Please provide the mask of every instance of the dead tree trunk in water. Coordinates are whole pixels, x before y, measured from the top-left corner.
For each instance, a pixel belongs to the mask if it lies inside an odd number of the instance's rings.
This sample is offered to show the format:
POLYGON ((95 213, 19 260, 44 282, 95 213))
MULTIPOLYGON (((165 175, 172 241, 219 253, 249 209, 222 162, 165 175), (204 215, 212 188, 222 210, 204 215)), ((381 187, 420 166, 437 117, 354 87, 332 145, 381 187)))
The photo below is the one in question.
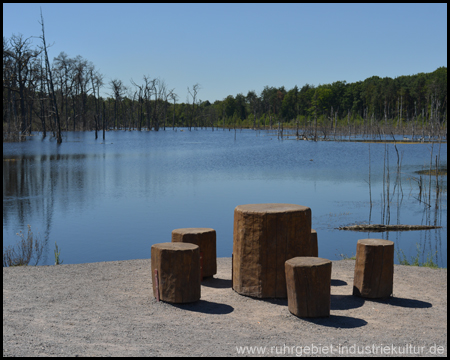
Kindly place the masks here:
MULTIPOLYGON (((44 86, 44 77, 43 68, 41 65, 41 69, 40 82, 41 82, 40 87, 39 97, 40 105, 40 115, 42 126, 43 134, 43 138, 47 137, 46 136, 46 132, 45 115, 45 110, 44 91, 45 87, 44 86)), ((42 59, 41 62, 42 64, 42 59)))
POLYGON ((103 111, 102 124, 103 136, 103 140, 105 140, 105 115, 106 117, 105 108, 105 103, 103 100, 103 111))
POLYGON ((57 135, 57 143, 60 144, 62 143, 61 130, 60 121, 56 99, 52 78, 51 68, 49 63, 47 50, 45 38, 44 26, 44 22, 42 14, 42 10, 41 12, 41 18, 42 32, 43 48, 45 55, 45 61, 49 77, 51 91, 51 95, 53 103, 53 105, 56 117, 57 135))
POLYGON ((348 137, 349 135, 349 141, 350 139, 351 134, 350 127, 350 110, 348 110, 348 127, 349 133, 348 137))
POLYGON ((172 125, 174 131, 175 119, 175 107, 176 101, 178 97, 173 91, 172 91, 170 95, 170 96, 172 99, 174 103, 173 112, 173 120, 172 125))
MULTIPOLYGON (((195 106, 197 101, 197 96, 199 90, 200 90, 200 86, 198 83, 194 85, 191 92, 188 86, 188 93, 191 95, 192 99, 192 105, 191 118, 189 126, 189 130, 191 130, 192 123, 194 123, 194 130, 195 128, 195 122, 196 110, 197 110, 195 106)), ((198 104, 197 107, 198 109, 198 104)))

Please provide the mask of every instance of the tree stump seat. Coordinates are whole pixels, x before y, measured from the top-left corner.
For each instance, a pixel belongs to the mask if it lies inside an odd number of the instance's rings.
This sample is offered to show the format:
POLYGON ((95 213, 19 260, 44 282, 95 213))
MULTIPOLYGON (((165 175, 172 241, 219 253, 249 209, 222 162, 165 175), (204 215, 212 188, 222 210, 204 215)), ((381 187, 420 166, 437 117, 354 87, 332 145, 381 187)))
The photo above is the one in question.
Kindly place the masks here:
POLYGON ((202 277, 211 277, 217 273, 216 237, 216 231, 211 228, 180 228, 172 231, 172 242, 191 243, 199 246, 202 257, 202 277))
POLYGON ((296 257, 285 262, 286 281, 288 302, 288 310, 293 314, 299 317, 328 317, 330 313, 331 287, 331 272, 332 264, 330 260, 316 257, 296 257))
POLYGON ((200 280, 200 251, 198 246, 190 243, 172 242, 153 244, 151 250, 151 265, 153 292, 155 298, 172 303, 186 303, 198 301, 200 298, 201 287, 200 280))
POLYGON ((353 291, 353 295, 368 298, 385 298, 390 297, 393 291, 394 254, 394 242, 380 239, 362 239, 357 242, 356 260, 355 265, 353 291))
POLYGON ((250 204, 237 206, 234 211, 233 253, 232 272, 232 288, 240 294, 260 298, 287 298, 285 271, 285 261, 298 256, 314 256, 314 251, 311 239, 311 209, 307 207, 293 204, 250 204))

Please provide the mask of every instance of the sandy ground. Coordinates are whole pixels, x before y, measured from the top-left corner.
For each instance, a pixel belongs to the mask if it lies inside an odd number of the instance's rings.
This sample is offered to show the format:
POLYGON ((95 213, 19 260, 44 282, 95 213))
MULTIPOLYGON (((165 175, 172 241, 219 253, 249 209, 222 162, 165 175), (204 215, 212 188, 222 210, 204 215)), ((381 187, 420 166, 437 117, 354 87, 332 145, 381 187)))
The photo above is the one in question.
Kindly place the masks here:
POLYGON ((3 356, 230 356, 245 355, 273 356, 344 355, 409 356, 447 355, 447 270, 395 265, 393 297, 382 302, 352 297, 354 260, 332 261, 331 317, 306 320, 293 315, 288 311, 286 299, 260 300, 240 295, 231 289, 231 258, 218 258, 218 274, 204 281, 201 290, 201 301, 192 304, 174 305, 158 301, 153 297, 149 260, 140 260, 52 266, 3 268, 3 356))

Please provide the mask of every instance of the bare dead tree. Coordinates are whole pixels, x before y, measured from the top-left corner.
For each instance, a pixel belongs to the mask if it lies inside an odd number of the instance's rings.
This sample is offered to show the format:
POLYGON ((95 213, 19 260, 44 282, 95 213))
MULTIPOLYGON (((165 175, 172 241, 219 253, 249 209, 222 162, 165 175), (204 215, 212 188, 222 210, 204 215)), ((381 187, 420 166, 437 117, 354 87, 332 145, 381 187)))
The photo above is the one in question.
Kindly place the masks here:
POLYGON ((193 84, 192 91, 191 91, 188 86, 188 93, 192 98, 191 117, 190 116, 189 130, 191 130, 192 123, 196 124, 195 123, 195 118, 198 106, 197 96, 200 89, 200 85, 198 83, 194 85, 193 84))
MULTIPOLYGON (((40 65, 40 86, 39 95, 40 109, 39 114, 37 114, 41 121, 42 128, 43 134, 43 138, 47 137, 46 136, 46 132, 45 113, 45 90, 44 81, 46 80, 44 76, 44 66, 40 65)), ((42 65, 43 60, 41 59, 40 61, 42 65)))
POLYGON ((163 129, 165 130, 166 123, 167 117, 167 111, 169 103, 168 101, 171 96, 172 92, 173 94, 174 89, 169 90, 168 91, 166 83, 163 79, 161 82, 160 80, 160 100, 162 103, 162 110, 161 108, 163 123, 163 129))
POLYGON ((155 90, 155 85, 156 79, 152 79, 151 80, 149 76, 144 76, 143 78, 145 83, 144 90, 144 91, 145 113, 147 122, 147 129, 149 132, 152 128, 152 124, 150 123, 151 111, 151 106, 150 102, 151 98, 152 95, 155 90))
POLYGON ((74 79, 76 86, 77 94, 79 90, 79 103, 80 109, 79 113, 81 118, 82 124, 82 129, 85 130, 87 126, 86 121, 87 99, 88 94, 91 90, 90 85, 91 81, 90 76, 90 70, 94 65, 79 55, 74 59, 74 79))
POLYGON ((98 132, 100 113, 99 105, 100 95, 100 88, 103 84, 103 75, 102 75, 97 71, 95 71, 94 67, 90 67, 90 78, 92 82, 92 86, 95 105, 95 113, 94 117, 95 123, 95 139, 99 138, 98 137, 98 132), (96 90, 97 92, 97 98, 96 95, 96 90))
POLYGON ((41 62, 38 58, 34 58, 30 64, 30 80, 28 83, 26 95, 27 105, 28 109, 27 110, 29 118, 28 124, 28 132, 30 133, 34 130, 32 129, 33 123, 33 116, 35 103, 38 99, 38 85, 40 78, 41 71, 42 65, 41 67, 41 62))
POLYGON ((120 106, 126 88, 123 84, 121 80, 117 79, 112 79, 109 84, 112 91, 112 95, 114 99, 114 124, 113 126, 117 131, 118 127, 118 106, 120 106))
POLYGON ((45 56, 45 62, 49 77, 49 81, 51 92, 51 96, 53 104, 53 108, 55 113, 56 118, 57 134, 57 143, 60 144, 62 143, 61 130, 60 120, 59 116, 57 103, 53 85, 52 74, 48 58, 47 48, 45 39, 44 22, 43 16, 42 13, 42 9, 41 12, 41 17, 42 33, 43 49, 45 56))
POLYGON ((161 120, 163 120, 163 115, 164 109, 163 102, 167 91, 165 81, 158 78, 155 82, 155 86, 154 91, 155 99, 153 109, 154 129, 155 131, 159 131, 161 120))
POLYGON ((53 63, 53 72, 57 78, 57 83, 59 83, 59 88, 61 96, 61 117, 64 113, 65 126, 65 130, 69 130, 69 108, 68 101, 71 94, 75 78, 72 75, 74 68, 75 60, 68 57, 68 56, 65 52, 61 52, 58 56, 54 58, 53 63))
POLYGON ((143 118, 143 93, 144 91, 143 86, 141 86, 137 84, 131 79, 130 81, 132 84, 133 85, 139 89, 136 91, 138 94, 138 106, 137 123, 137 127, 138 131, 141 131, 141 127, 143 118))
POLYGON ((173 92, 173 89, 170 95, 171 100, 172 99, 174 104, 173 107, 173 116, 172 127, 174 131, 175 119, 175 105, 178 98, 178 95, 173 92))
MULTIPOLYGON (((25 100, 26 98, 27 86, 31 80, 30 68, 32 61, 40 55, 41 51, 35 50, 31 50, 29 46, 31 38, 23 39, 23 35, 12 35, 10 42, 10 46, 6 46, 6 42, 4 40, 4 53, 3 51, 4 67, 6 59, 6 65, 11 67, 7 72, 8 76, 7 81, 4 81, 4 87, 11 91, 19 96, 20 116, 20 121, 19 130, 23 136, 28 130, 26 115, 26 105, 25 100)), ((15 95, 12 96, 13 108, 13 113, 16 113, 15 100, 15 95)))

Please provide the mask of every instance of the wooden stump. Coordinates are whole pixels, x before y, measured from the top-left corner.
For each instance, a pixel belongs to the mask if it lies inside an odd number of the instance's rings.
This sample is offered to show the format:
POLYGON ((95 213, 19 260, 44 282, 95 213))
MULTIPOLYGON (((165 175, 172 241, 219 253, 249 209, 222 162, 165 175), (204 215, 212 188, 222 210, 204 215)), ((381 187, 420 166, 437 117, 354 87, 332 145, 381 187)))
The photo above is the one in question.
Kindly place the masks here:
POLYGON ((312 252, 311 256, 316 257, 318 257, 318 239, 317 232, 313 229, 311 229, 311 240, 312 252))
POLYGON ((330 315, 331 283, 331 272, 332 264, 329 260, 316 257, 296 257, 285 262, 286 279, 288 303, 288 308, 291 313, 299 317, 326 317, 330 315))
POLYGON ((286 260, 299 256, 312 256, 314 251, 311 245, 311 211, 308 207, 290 204, 252 204, 237 206, 234 211, 234 223, 232 287, 237 292, 241 294, 261 298, 287 298, 284 264, 286 260))
POLYGON ((177 242, 190 243, 198 245, 203 256, 203 277, 209 277, 215 275, 217 272, 216 237, 216 230, 209 228, 182 228, 180 229, 176 229, 172 231, 172 242, 177 242))
POLYGON ((186 243, 175 243, 169 242, 151 245, 151 264, 153 291, 154 296, 158 298, 156 283, 158 283, 159 291, 159 297, 161 300, 173 303, 184 303, 198 301, 200 297, 201 286, 200 281, 200 251, 197 245, 186 243), (155 268, 157 271, 159 281, 155 281, 155 268))
POLYGON ((393 287, 394 255, 394 244, 392 241, 377 239, 362 239, 357 242, 356 260, 355 265, 353 291, 353 295, 369 298, 386 298, 392 295, 393 287))

